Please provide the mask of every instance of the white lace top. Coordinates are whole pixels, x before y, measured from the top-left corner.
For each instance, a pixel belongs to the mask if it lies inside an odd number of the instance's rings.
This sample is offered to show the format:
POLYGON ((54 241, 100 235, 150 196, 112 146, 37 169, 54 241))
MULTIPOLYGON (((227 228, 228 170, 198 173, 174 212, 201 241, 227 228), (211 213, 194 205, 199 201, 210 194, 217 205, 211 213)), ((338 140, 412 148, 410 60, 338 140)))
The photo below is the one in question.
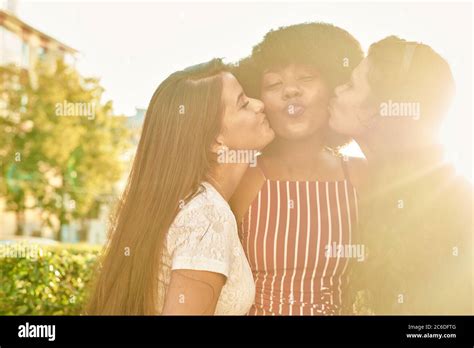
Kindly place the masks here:
MULTIPOLYGON (((205 190, 194 197, 180 210, 170 228, 165 243, 164 265, 160 285, 166 289, 169 284, 172 269, 183 269, 202 270, 220 273, 226 276, 227 280, 221 291, 215 311, 215 315, 243 315, 247 313, 253 303, 255 294, 255 286, 252 272, 240 242, 235 218, 228 204, 216 189, 210 183, 202 182, 205 190)), ((161 291, 160 306, 164 304, 165 291, 161 291)))

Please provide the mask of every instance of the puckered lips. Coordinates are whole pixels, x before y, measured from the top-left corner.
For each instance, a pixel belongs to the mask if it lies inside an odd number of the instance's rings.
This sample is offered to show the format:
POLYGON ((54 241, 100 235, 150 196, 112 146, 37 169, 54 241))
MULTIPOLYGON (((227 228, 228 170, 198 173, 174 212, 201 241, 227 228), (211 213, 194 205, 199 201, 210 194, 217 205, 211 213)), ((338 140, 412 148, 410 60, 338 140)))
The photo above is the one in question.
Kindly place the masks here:
POLYGON ((302 103, 298 102, 291 102, 286 104, 285 108, 283 110, 284 114, 285 114, 290 117, 298 117, 304 114, 306 108, 305 107, 302 103))

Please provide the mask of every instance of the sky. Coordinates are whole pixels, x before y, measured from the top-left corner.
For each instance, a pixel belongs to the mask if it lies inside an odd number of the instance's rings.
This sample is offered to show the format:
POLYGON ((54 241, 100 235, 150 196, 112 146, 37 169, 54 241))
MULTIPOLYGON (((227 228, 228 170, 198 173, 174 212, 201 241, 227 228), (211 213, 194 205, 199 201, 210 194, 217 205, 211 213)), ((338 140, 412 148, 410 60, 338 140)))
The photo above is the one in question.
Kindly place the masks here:
POLYGON ((449 150, 449 156, 462 174, 472 177, 472 9, 471 3, 431 2, 410 3, 406 2, 269 2, 197 2, 80 1, 56 1, 20 0, 18 4, 18 15, 21 19, 79 51, 77 67, 84 76, 99 77, 106 92, 104 97, 113 101, 115 112, 133 116, 136 107, 146 108, 156 87, 172 72, 217 57, 222 57, 229 62, 234 62, 249 54, 253 46, 260 41, 265 33, 272 29, 287 25, 309 21, 320 21, 332 23, 345 29, 357 38, 365 50, 374 42, 391 35, 428 44, 445 58, 451 66, 457 85, 457 94, 447 123, 443 128, 442 137, 449 150))

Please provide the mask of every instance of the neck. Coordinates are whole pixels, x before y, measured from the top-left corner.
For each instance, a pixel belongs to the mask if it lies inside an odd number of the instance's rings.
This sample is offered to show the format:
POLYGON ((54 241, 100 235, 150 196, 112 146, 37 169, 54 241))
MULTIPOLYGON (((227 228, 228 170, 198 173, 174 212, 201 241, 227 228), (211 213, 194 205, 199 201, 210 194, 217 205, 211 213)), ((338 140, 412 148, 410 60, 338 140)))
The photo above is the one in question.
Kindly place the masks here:
POLYGON ((291 140, 280 138, 275 139, 265 150, 265 157, 272 158, 278 158, 279 162, 286 166, 290 166, 293 168, 304 168, 315 161, 319 156, 325 145, 325 138, 323 134, 314 134, 307 138, 295 140, 291 140))
POLYGON ((226 163, 224 164, 220 164, 213 168, 208 176, 208 180, 217 190, 226 201, 229 201, 234 193, 249 165, 248 163, 236 163, 234 164, 226 163))

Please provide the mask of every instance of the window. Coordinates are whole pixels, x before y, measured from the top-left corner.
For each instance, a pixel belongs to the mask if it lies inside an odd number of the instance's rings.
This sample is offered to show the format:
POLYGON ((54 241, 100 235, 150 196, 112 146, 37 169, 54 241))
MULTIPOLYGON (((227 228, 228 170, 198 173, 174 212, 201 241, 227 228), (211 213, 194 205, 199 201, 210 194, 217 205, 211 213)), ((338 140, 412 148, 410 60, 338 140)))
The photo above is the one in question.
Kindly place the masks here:
POLYGON ((9 64, 13 64, 21 66, 23 53, 23 41, 19 36, 12 32, 0 26, 0 46, 0 64, 5 65, 9 64))

